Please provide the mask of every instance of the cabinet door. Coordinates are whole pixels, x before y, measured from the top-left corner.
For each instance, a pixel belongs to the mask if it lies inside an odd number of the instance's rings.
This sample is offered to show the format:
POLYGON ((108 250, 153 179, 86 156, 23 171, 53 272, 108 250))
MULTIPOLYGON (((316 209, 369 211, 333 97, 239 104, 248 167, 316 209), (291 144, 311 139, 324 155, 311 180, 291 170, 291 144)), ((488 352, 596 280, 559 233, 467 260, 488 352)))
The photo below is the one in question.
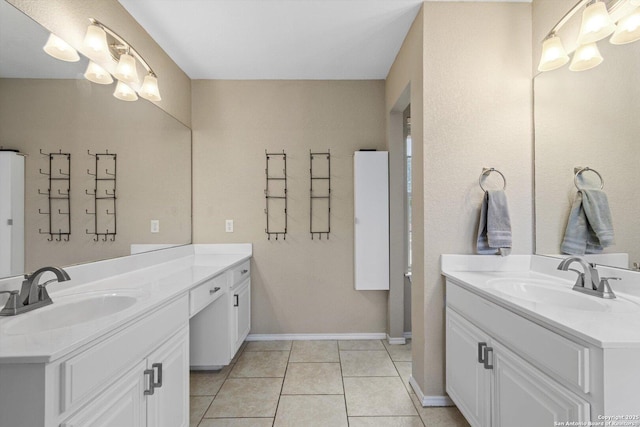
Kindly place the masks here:
POLYGON ((515 426, 526 427, 551 426, 555 423, 571 421, 585 422, 590 420, 590 404, 560 385, 504 347, 494 342, 493 347, 494 381, 493 426, 498 427, 502 426, 507 427, 515 426))
POLYGON ((61 424, 61 427, 146 427, 146 417, 144 393, 145 384, 144 379, 145 362, 141 361, 120 380, 113 385, 108 391, 90 403, 77 413, 61 424))
POLYGON ((484 368, 483 364, 479 362, 479 343, 485 343, 490 346, 490 337, 449 308, 446 309, 446 391, 472 426, 477 427, 482 426, 491 427, 490 411, 491 393, 491 371, 484 368))
POLYGON ((150 355, 147 359, 147 369, 154 369, 154 379, 157 385, 154 389, 154 394, 147 396, 147 411, 148 425, 155 427, 187 427, 189 423, 189 346, 188 339, 189 335, 188 328, 184 328, 168 341, 150 355))
POLYGON ((249 333, 250 327, 251 304, 250 297, 250 280, 248 280, 237 287, 233 293, 234 300, 235 324, 236 329, 234 332, 235 339, 233 347, 234 349, 234 353, 238 350, 249 333))

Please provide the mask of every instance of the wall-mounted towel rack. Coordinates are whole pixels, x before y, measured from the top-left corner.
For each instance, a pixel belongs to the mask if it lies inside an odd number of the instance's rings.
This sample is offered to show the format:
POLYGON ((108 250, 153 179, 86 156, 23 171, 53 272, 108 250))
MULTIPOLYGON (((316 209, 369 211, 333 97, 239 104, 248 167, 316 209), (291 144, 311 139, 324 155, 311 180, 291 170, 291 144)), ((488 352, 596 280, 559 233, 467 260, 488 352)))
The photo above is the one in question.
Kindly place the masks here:
POLYGON ((574 168, 574 184, 578 190, 584 189, 580 187, 578 183, 578 179, 581 174, 589 171, 595 173, 599 178, 601 183, 600 186, 601 191, 604 187, 604 180, 600 173, 594 169, 591 168, 587 166, 588 167, 581 167, 579 166, 574 168))
POLYGON ((273 234, 276 240, 281 236, 286 240, 287 228, 287 205, 288 201, 287 188, 287 171, 286 167, 287 161, 287 156, 284 150, 280 153, 270 153, 265 150, 266 164, 265 172, 266 178, 265 191, 265 203, 266 227, 265 231, 269 241, 273 234), (279 162, 282 167, 282 175, 278 174, 273 170, 277 168, 273 165, 274 161, 279 162), (273 220, 275 220, 281 228, 274 228, 273 220), (282 212, 283 217, 279 217, 278 212, 282 212), (276 210, 274 205, 278 205, 276 210))
POLYGON ((94 191, 84 190, 87 195, 93 196, 94 206, 94 211, 90 212, 87 208, 86 213, 94 216, 94 230, 90 232, 87 228, 86 233, 94 236, 93 240, 97 242, 102 236, 102 241, 106 242, 110 236, 110 241, 115 241, 115 237, 117 233, 116 198, 116 176, 117 154, 110 153, 106 149, 104 153, 93 154, 87 149, 87 154, 95 158, 95 172, 87 171, 88 174, 94 177, 94 191))
POLYGON ((313 152, 310 149, 310 228, 311 240, 316 234, 321 241, 323 233, 329 239, 330 230, 331 198, 331 182, 330 149, 325 152, 313 152), (316 217, 314 217, 314 205, 316 205, 316 217), (314 173, 314 162, 316 165, 314 173), (314 182, 317 183, 314 189, 314 182))
POLYGON ((37 213, 48 216, 49 230, 45 231, 39 228, 39 234, 45 234, 49 235, 48 241, 53 241, 55 236, 55 241, 69 241, 71 232, 70 191, 70 184, 71 168, 70 164, 71 154, 62 152, 60 149, 58 153, 46 153, 40 150, 40 154, 48 158, 49 162, 49 167, 48 172, 44 172, 39 168, 39 173, 48 177, 48 188, 45 193, 38 189, 38 194, 47 196, 48 200, 48 212, 44 212, 40 209, 37 213))
POLYGON ((487 191, 483 186, 483 180, 484 178, 489 176, 492 172, 494 172, 500 175, 504 181, 503 190, 506 190, 507 184, 507 182, 505 176, 498 170, 494 168, 483 168, 480 176, 478 181, 479 185, 483 191, 487 191))

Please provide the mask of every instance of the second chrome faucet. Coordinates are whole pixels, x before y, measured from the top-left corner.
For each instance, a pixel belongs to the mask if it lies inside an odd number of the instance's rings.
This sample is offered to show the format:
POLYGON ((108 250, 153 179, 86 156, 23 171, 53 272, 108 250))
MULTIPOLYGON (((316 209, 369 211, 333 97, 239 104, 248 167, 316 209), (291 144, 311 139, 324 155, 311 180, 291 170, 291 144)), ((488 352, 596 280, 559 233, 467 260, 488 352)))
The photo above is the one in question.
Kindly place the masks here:
POLYGON ((608 277, 600 278, 595 264, 589 263, 582 258, 578 257, 570 257, 561 261, 557 268, 563 271, 573 271, 577 273, 578 277, 574 286, 573 290, 594 296, 606 299, 615 299, 616 297, 608 281, 611 280, 621 280, 616 277, 608 277), (582 272, 578 270, 568 267, 575 262, 579 263, 584 268, 582 272))

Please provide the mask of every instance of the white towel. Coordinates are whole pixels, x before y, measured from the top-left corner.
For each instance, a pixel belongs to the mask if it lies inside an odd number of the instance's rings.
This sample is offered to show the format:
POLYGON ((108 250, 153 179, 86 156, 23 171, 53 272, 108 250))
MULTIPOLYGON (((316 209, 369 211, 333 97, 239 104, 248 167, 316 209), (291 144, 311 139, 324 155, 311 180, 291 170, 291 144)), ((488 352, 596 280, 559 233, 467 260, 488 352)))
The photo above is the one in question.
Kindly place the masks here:
POLYGON ((499 254, 503 256, 509 255, 512 247, 512 237, 510 219, 506 195, 503 190, 488 190, 485 194, 481 208, 477 242, 477 253, 485 255, 499 254))
POLYGON ((562 254, 579 255, 602 252, 603 248, 614 245, 614 235, 612 219, 606 194, 600 190, 591 189, 578 191, 572 205, 561 247, 562 254))

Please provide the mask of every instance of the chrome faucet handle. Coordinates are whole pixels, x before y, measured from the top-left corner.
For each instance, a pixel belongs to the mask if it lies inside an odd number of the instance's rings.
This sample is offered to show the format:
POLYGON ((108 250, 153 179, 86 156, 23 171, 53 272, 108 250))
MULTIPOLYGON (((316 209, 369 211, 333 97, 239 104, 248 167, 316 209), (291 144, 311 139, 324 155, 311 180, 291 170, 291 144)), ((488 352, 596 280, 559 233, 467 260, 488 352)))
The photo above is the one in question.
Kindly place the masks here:
POLYGON ((5 293, 9 294, 9 298, 0 312, 0 316, 15 315, 19 307, 23 307, 18 297, 20 291, 16 290, 12 290, 8 291, 0 291, 0 295, 5 293))
POLYGON ((603 294, 603 298, 611 299, 615 299, 616 298, 615 294, 611 288, 610 283, 609 285, 609 280, 621 280, 621 278, 619 277, 604 277, 599 280, 601 281, 600 282, 598 288, 598 292, 601 292, 603 294))
POLYGON ((43 283, 38 285, 38 301, 45 301, 49 300, 50 301, 51 299, 46 288, 47 285, 54 282, 58 282, 58 278, 53 278, 43 283))

